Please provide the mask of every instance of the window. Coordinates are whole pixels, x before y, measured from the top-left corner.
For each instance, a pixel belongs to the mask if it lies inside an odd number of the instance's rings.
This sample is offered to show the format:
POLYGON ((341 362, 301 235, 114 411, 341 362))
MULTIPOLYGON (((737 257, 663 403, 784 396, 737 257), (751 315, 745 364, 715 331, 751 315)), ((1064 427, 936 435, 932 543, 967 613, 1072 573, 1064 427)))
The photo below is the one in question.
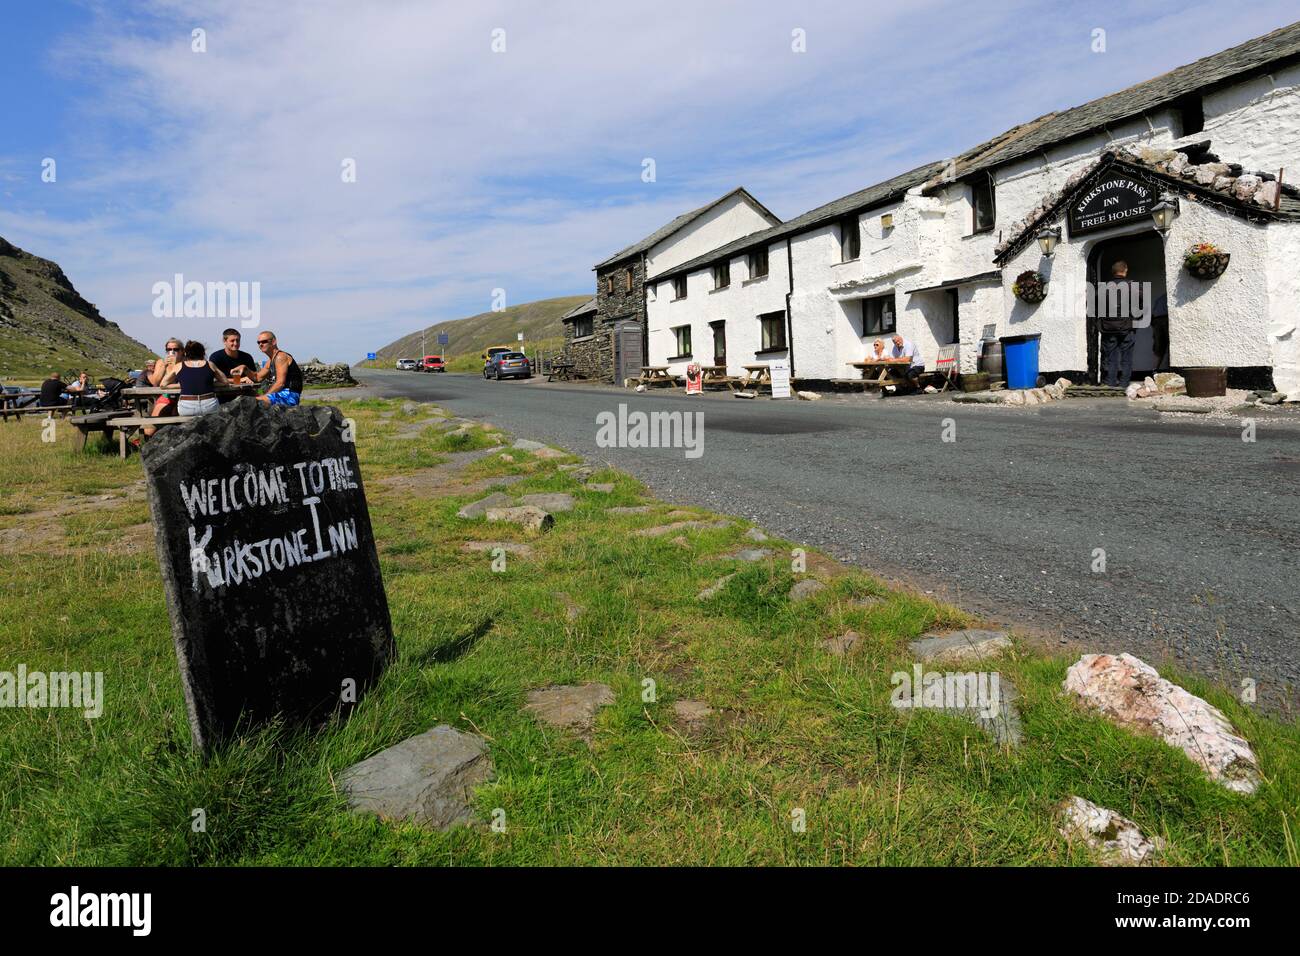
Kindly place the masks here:
POLYGON ((994 195, 994 188, 991 178, 987 176, 982 176, 971 182, 971 199, 973 214, 973 233, 978 233, 990 231, 994 228, 995 218, 994 195))
POLYGON ((673 278, 674 299, 684 299, 687 295, 687 278, 684 274, 673 278))
POLYGON ((715 265, 713 269, 714 289, 722 289, 730 286, 730 263, 728 261, 715 265))
POLYGON ((607 275, 604 282, 606 294, 612 294, 613 290, 613 279, 612 275, 607 275))
POLYGON ((594 334, 594 316, 588 316, 575 319, 573 323, 573 334, 575 338, 585 337, 594 334))
POLYGON ((761 347, 760 352, 783 350, 787 347, 786 340, 786 327, 784 310, 760 315, 759 318, 761 326, 761 347))
POLYGON ((896 322, 894 294, 884 296, 862 299, 862 306, 863 335, 867 336, 896 332, 896 322))
POLYGON ((1202 98, 1194 93, 1177 100, 1174 107, 1176 128, 1175 135, 1180 137, 1199 133, 1204 130, 1204 110, 1202 98))
POLYGON ((768 263, 768 250, 764 248, 750 253, 748 259, 749 275, 750 279, 760 278, 768 275, 769 268, 768 263))
POLYGON ((841 257, 841 261, 849 261, 859 258, 860 252, 860 228, 857 215, 853 215, 842 220, 839 225, 841 257))
POLYGON ((633 287, 633 270, 630 268, 625 271, 625 291, 632 291, 633 287))
POLYGON ((673 328, 672 331, 675 337, 676 345, 676 353, 675 358, 682 358, 692 356, 691 339, 691 327, 688 325, 673 328))
POLYGON ((710 322, 713 339, 713 364, 717 366, 726 366, 725 321, 710 322))

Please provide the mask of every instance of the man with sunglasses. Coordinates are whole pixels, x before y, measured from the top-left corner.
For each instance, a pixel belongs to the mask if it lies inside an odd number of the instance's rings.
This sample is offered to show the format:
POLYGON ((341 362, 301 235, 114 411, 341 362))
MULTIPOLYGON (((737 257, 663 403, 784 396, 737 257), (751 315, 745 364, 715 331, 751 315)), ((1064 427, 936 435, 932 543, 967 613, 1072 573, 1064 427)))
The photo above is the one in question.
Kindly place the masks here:
POLYGON ((256 382, 261 382, 274 375, 273 384, 265 394, 258 396, 258 400, 274 405, 295 406, 299 404, 303 383, 303 377, 300 369, 292 355, 279 349, 274 332, 260 331, 256 343, 268 360, 259 370, 251 371, 243 367, 237 367, 232 374, 250 377, 256 382))

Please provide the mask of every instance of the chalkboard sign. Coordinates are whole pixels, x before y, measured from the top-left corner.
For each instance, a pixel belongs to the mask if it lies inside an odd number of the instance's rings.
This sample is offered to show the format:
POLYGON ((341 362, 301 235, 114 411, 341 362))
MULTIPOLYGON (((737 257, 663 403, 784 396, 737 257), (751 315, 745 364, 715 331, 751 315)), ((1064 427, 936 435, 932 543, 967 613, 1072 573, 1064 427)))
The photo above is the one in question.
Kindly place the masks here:
POLYGON ((1120 225, 1129 221, 1150 216, 1152 208, 1158 200, 1156 191, 1151 184, 1140 178, 1124 173, 1110 171, 1093 178, 1076 196, 1069 208, 1068 217, 1071 237, 1120 225))
POLYGON ((334 409, 321 406, 275 407, 243 397, 191 422, 159 430, 144 446, 142 453, 162 575, 195 746, 205 753, 233 734, 279 717, 292 724, 311 724, 351 707, 395 655, 391 623, 350 424, 334 409))

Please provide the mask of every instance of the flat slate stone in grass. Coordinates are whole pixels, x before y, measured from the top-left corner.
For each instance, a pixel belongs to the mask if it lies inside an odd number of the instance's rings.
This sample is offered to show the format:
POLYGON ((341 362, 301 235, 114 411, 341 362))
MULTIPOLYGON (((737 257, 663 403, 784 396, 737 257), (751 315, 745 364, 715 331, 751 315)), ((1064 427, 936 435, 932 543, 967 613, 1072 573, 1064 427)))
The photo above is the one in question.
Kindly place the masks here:
POLYGON ((720 578, 713 584, 700 591, 696 598, 702 601, 710 600, 722 591, 726 585, 739 572, 734 572, 720 578))
POLYGON ((581 685, 558 685, 529 691, 524 709, 535 715, 538 719, 552 726, 575 731, 584 735, 591 731, 597 710, 614 702, 615 698, 611 689, 603 683, 588 683, 581 685))
POLYGON ((694 520, 692 521, 680 521, 665 525, 639 529, 632 533, 637 536, 650 537, 658 537, 683 530, 715 529, 728 527, 730 522, 723 520, 694 520))
POLYGON ((345 440, 344 420, 336 409, 318 405, 283 408, 240 398, 194 420, 160 431, 144 446, 142 456, 159 559, 194 742, 205 754, 239 728, 253 727, 279 717, 296 724, 312 724, 354 704, 396 655, 388 608, 354 444, 345 440))
POLYGON ((967 629, 946 635, 928 634, 908 645, 916 660, 937 665, 960 663, 964 661, 975 661, 996 656, 1012 647, 1012 643, 1006 631, 967 629))
POLYGON ((1003 746, 1013 749, 1023 741, 1023 731, 1017 703, 1019 696, 1018 690, 1010 680, 1000 673, 968 672, 963 673, 926 671, 917 662, 911 674, 900 672, 893 676, 894 689, 891 704, 897 708, 927 710, 959 716, 972 721, 983 731, 1003 746))
POLYGON ((507 553, 523 557, 532 557, 532 548, 526 544, 510 542, 472 541, 461 544, 460 551, 468 553, 490 552, 500 549, 507 553))
POLYGON ((546 447, 534 451, 535 457, 542 459, 555 459, 563 457, 569 457, 569 453, 561 450, 546 447))
POLYGON ((583 487, 588 490, 601 493, 612 493, 616 486, 612 483, 592 483, 588 482, 583 487))
POLYGON ((520 498, 521 504, 534 506, 550 512, 566 512, 572 510, 575 504, 575 500, 572 495, 561 493, 538 493, 525 495, 520 498))
POLYGON ((552 515, 540 508, 532 506, 520 506, 500 508, 496 507, 487 509, 485 516, 489 522, 505 522, 517 525, 530 532, 539 533, 549 530, 554 525, 554 519, 552 515))
POLYGON ((643 514, 648 513, 654 510, 652 505, 640 505, 638 506, 633 506, 613 507, 606 509, 608 514, 620 515, 635 514, 643 514))
POLYGON ((789 599, 795 602, 799 602, 810 598, 825 588, 823 583, 814 579, 805 579, 797 582, 793 585, 789 593, 789 599))
POLYGON ((512 447, 516 449, 531 451, 536 451, 546 447, 543 443, 524 439, 519 439, 513 443, 512 447))
POLYGON ((348 768, 339 776, 339 786, 353 809, 376 814, 383 820, 404 821, 441 830, 472 821, 473 788, 492 779, 493 767, 486 743, 480 738, 445 725, 441 725, 403 741, 348 768))
POLYGON ((855 631, 850 630, 841 635, 825 639, 822 643, 823 648, 834 656, 844 656, 849 653, 860 640, 860 635, 855 631))
POLYGON ((703 729, 709 718, 714 714, 715 710, 702 700, 681 699, 674 702, 673 707, 674 715, 689 733, 703 729))
POLYGON ((761 561, 771 556, 773 552, 769 549, 743 549, 723 556, 727 560, 735 560, 749 562, 754 562, 761 561))
POLYGON ((768 536, 761 530, 757 528, 750 528, 745 533, 745 537, 756 542, 764 542, 768 540, 768 536))
POLYGON ((512 504, 512 499, 506 494, 497 492, 461 508, 457 513, 458 517, 466 519, 473 519, 484 515, 489 508, 508 507, 512 504))

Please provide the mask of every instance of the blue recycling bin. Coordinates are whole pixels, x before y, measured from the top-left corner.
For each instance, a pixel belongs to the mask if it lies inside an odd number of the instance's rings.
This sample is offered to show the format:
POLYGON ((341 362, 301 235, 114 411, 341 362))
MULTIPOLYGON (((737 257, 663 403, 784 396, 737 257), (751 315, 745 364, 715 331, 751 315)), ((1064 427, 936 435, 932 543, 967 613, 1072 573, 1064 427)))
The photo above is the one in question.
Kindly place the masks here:
POLYGON ((1039 371, 1039 348, 1041 332, 999 337, 1003 347, 1007 389, 1026 389, 1036 387, 1039 371))

